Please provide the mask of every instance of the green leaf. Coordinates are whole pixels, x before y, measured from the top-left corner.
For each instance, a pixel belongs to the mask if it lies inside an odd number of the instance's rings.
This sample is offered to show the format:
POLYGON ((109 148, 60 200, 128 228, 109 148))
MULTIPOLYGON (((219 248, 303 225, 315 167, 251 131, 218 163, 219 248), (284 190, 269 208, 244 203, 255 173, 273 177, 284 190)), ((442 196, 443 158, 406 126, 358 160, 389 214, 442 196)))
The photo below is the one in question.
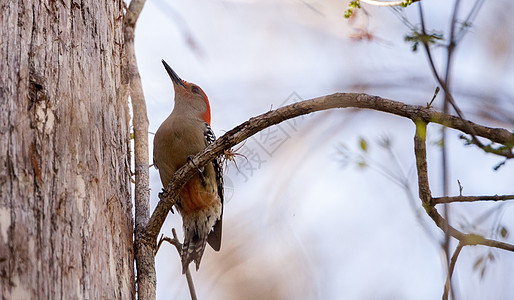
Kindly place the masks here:
POLYGON ((358 1, 351 1, 348 6, 349 6, 349 9, 346 10, 344 14, 344 17, 348 19, 349 18, 352 16, 354 9, 360 9, 360 1, 356 0, 358 1))
POLYGON ((360 8, 358 9, 362 8, 360 6, 360 1, 358 0, 356 1, 352 1, 349 3, 349 7, 354 8, 360 8))
POLYGON ((364 138, 360 137, 359 140, 359 145, 361 149, 363 152, 367 152, 368 148, 368 144, 366 140, 364 138))
POLYGON ((407 35, 404 38, 406 42, 411 42, 412 44, 412 49, 414 52, 417 51, 417 48, 419 44, 420 43, 428 45, 434 44, 439 40, 443 40, 443 36, 442 34, 438 32, 433 31, 435 32, 426 33, 424 34, 417 30, 414 30, 414 31, 407 35))
POLYGON ((509 234, 509 233, 508 229, 504 226, 500 226, 499 231, 500 234, 502 238, 507 238, 509 234))
POLYGON ((405 8, 406 7, 412 4, 413 4, 414 0, 407 0, 403 2, 400 4, 400 6, 405 8))

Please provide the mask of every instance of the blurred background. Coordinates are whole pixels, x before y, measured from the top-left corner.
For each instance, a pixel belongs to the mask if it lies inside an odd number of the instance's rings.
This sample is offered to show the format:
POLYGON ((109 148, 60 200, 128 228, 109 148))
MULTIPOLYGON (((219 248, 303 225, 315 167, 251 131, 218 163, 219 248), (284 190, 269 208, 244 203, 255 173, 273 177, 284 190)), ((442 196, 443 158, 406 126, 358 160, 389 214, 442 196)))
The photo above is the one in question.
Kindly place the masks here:
MULTIPOLYGON (((374 111, 345 109, 315 113, 274 126, 254 136, 238 147, 237 166, 229 162, 225 175, 225 206, 222 250, 217 254, 207 246, 199 272, 192 272, 199 299, 440 299, 446 277, 445 259, 441 246, 444 236, 424 211, 417 196, 417 183, 413 149, 414 125, 407 119, 374 111)), ((173 108, 173 87, 160 61, 164 58, 183 79, 198 84, 209 95, 212 111, 212 127, 218 136, 254 116, 290 103, 338 92, 363 92, 412 104, 424 105, 432 99, 436 85, 422 47, 415 53, 404 39, 410 30, 392 9, 364 5, 351 20, 343 18, 348 1, 280 0, 188 0, 148 0, 138 22, 136 33, 136 52, 146 98, 151 132, 155 132, 173 108)), ((512 0, 485 1, 469 30, 456 49, 451 80, 454 96, 467 118, 482 124, 512 130, 514 125, 514 6, 512 0)), ((456 298, 461 299, 513 299, 514 253, 478 246, 463 248, 453 278, 456 298)), ((504 160, 464 144, 456 131, 448 131, 450 195, 459 195, 459 181, 465 195, 514 194, 514 163, 508 162, 497 170, 492 169, 504 160)), ((511 203, 478 203, 451 204, 450 223, 462 230, 513 243, 514 212, 511 203)), ((189 299, 185 277, 181 275, 179 255, 173 246, 165 243, 156 257, 158 299, 189 299)), ((429 174, 433 196, 442 196, 440 126, 430 124, 428 135, 429 174)), ((448 37, 453 1, 423 1, 427 28, 438 31, 448 37)), ((182 241, 181 217, 170 214, 161 233, 171 236, 171 228, 176 228, 182 241)), ((156 205, 161 185, 157 171, 151 168, 152 209, 156 205)), ((432 51, 440 72, 445 70, 446 48, 434 46, 432 51)), ((414 25, 419 24, 417 4, 403 10, 403 15, 414 25)), ((475 2, 467 0, 461 2, 459 20, 463 20, 475 2)), ((440 92, 433 105, 440 109, 444 100, 440 92)))

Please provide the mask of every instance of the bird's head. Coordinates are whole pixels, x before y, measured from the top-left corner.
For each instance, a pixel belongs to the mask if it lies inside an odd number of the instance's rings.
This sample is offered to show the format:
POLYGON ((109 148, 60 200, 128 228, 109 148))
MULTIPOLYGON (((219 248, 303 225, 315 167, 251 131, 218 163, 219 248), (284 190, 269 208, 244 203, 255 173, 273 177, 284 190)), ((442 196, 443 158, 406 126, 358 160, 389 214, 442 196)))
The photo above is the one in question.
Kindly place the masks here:
POLYGON ((202 108, 202 112, 201 115, 202 119, 210 125, 211 118, 209 101, 207 96, 205 93, 198 85, 182 80, 168 64, 163 60, 162 61, 163 64, 173 83, 174 88, 175 92, 175 102, 184 100, 190 105, 196 108, 202 108))

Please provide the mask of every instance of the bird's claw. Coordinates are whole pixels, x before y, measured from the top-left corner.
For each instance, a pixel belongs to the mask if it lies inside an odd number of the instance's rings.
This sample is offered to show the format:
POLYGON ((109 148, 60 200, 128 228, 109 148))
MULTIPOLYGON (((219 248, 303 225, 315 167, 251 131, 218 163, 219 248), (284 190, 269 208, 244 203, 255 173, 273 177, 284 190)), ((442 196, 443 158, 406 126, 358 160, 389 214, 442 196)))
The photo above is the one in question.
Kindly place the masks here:
POLYGON ((159 192, 158 196, 160 200, 163 200, 167 198, 169 193, 166 191, 167 190, 163 188, 161 192, 159 192))
POLYGON ((197 170, 203 186, 206 186, 205 178, 203 174, 203 171, 198 167, 197 166, 193 161, 191 156, 189 154, 187 157, 187 161, 193 165, 197 170))
MULTIPOLYGON (((163 201, 167 198, 169 194, 166 190, 166 189, 163 188, 161 192, 159 192, 158 196, 161 201, 163 201)), ((173 208, 170 208, 171 213, 174 214, 173 208)))

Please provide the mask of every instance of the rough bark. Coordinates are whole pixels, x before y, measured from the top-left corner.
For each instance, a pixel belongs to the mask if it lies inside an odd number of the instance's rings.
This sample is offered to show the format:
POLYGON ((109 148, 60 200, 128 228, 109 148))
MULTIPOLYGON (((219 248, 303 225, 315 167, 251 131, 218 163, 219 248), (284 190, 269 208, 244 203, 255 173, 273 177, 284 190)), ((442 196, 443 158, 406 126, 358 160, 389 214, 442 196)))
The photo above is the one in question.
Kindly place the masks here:
POLYGON ((126 97, 120 92, 123 37, 122 28, 123 16, 122 1, 76 0, 53 1, 47 0, 14 0, 0 3, 0 274, 0 296, 5 299, 134 299, 134 287, 132 227, 129 174, 129 118, 126 97))

